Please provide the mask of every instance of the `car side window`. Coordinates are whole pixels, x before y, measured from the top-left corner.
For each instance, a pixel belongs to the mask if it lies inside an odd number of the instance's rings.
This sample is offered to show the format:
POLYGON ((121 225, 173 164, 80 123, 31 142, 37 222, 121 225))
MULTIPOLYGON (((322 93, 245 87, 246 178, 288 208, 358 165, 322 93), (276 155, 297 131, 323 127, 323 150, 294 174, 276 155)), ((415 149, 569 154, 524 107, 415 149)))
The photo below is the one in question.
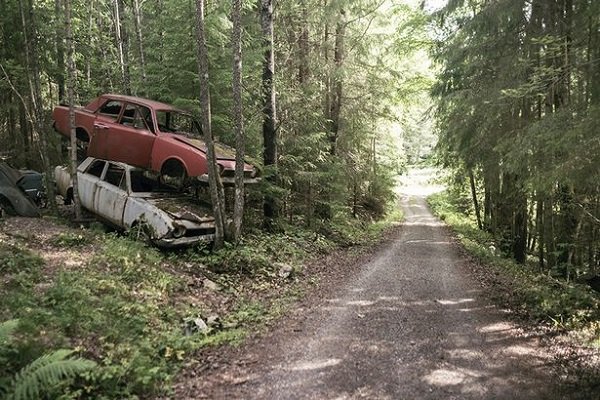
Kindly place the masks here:
POLYGON ((110 117, 111 118, 115 120, 117 119, 120 113, 122 106, 122 102, 120 101, 114 100, 110 100, 104 104, 99 110, 98 113, 104 116, 110 117))
POLYGON ((105 176, 104 181, 115 186, 120 187, 125 184, 125 172, 124 168, 117 166, 118 165, 109 164, 109 166, 105 176))
POLYGON ((154 133, 154 126, 152 120, 152 115, 150 110, 146 107, 141 106, 137 106, 135 121, 135 128, 141 128, 146 129, 154 133))
POLYGON ((136 107, 136 106, 132 104, 128 104, 123 112, 123 114, 120 123, 127 126, 134 126, 135 121, 136 107))
POLYGON ((152 192, 157 184, 157 182, 151 179, 146 176, 144 171, 140 170, 131 170, 130 172, 131 186, 132 192, 152 192))
POLYGON ((100 177, 103 171, 105 166, 105 162, 100 160, 96 160, 89 166, 86 172, 87 173, 94 176, 99 177, 100 177))
POLYGON ((137 129, 141 129, 148 130, 153 132, 152 125, 153 127, 150 110, 148 108, 140 106, 133 104, 128 104, 125 108, 120 123, 127 126, 132 126, 137 129))

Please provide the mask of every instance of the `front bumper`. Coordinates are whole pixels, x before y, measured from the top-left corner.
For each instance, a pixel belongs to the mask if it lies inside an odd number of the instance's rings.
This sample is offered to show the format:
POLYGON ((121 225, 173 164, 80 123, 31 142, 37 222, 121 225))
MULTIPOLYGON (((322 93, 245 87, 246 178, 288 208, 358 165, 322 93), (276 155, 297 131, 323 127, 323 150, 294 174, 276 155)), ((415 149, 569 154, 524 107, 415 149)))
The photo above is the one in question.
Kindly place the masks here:
MULTIPOLYGON (((224 185, 229 186, 233 186, 235 183, 235 178, 233 177, 220 177, 221 181, 224 185)), ((261 178, 257 177, 253 178, 244 178, 244 184, 255 184, 259 182, 260 182, 261 178)), ((208 174, 203 174, 205 175, 198 176, 196 179, 201 182, 207 184, 209 183, 208 174)))
POLYGON ((157 246, 163 248, 173 248, 190 246, 199 243, 206 243, 214 241, 215 237, 215 234, 205 234, 207 235, 185 237, 177 238, 165 238, 153 240, 153 243, 157 246))

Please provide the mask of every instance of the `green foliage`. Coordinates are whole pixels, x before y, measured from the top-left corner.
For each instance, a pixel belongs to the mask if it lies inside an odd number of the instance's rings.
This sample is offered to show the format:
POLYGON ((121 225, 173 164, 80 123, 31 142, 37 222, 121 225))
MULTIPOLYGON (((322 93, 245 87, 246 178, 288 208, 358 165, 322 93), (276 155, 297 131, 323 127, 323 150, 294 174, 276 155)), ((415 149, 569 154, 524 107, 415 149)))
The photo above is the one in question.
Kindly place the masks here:
POLYGON ((490 1, 451 2, 434 15, 437 43, 432 53, 439 66, 439 75, 431 93, 439 100, 437 108, 438 156, 442 164, 450 166, 460 175, 466 171, 471 173, 486 201, 481 203, 484 224, 520 262, 524 262, 528 252, 538 256, 540 264, 553 271, 561 269, 565 278, 569 278, 573 270, 596 274, 598 262, 599 235, 599 181, 600 143, 597 139, 598 107, 600 96, 600 74, 589 65, 600 56, 600 35, 593 27, 600 23, 595 3, 576 0, 552 8, 543 0, 533 0, 527 3, 504 0, 490 1))
POLYGON ((85 234, 81 233, 62 233, 52 238, 52 242, 55 246, 60 247, 67 247, 65 248, 82 246, 88 244, 90 240, 85 234))
POLYGON ((20 247, 9 244, 4 242, 0 242, 0 274, 9 274, 30 273, 38 270, 43 265, 43 261, 40 256, 20 247))
MULTIPOLYGON (((6 400, 17 400, 38 399, 43 395, 49 393, 59 385, 66 386, 72 379, 93 368, 97 365, 92 361, 72 356, 75 351, 61 349, 41 356, 25 366, 13 376, 4 376, 8 372, 0 368, 1 373, 0 378, 0 393, 6 400)), ((8 356, 12 349, 13 336, 19 327, 19 320, 15 319, 0 323, 0 360, 2 365, 7 365, 11 361, 8 356)))
POLYGON ((478 230, 474 219, 460 211, 456 201, 457 197, 450 192, 446 191, 429 197, 428 202, 435 214, 451 226, 468 252, 489 269, 490 274, 496 272, 508 277, 511 283, 510 294, 501 301, 508 301, 514 310, 538 321, 543 321, 563 329, 586 331, 588 341, 599 340, 600 334, 597 323, 600 319, 600 296, 587 286, 558 280, 547 275, 540 275, 533 266, 518 265, 513 261, 502 256, 496 248, 494 238, 488 233, 478 230))
POLYGON ((97 363, 81 358, 70 357, 74 351, 62 349, 42 356, 32 362, 16 374, 6 394, 8 400, 20 400, 39 399, 42 394, 50 389, 94 368, 97 363))
POLYGON ((77 268, 54 265, 40 274, 45 265, 42 259, 26 248, 26 240, 2 247, 5 256, 0 278, 15 277, 14 269, 20 270, 19 284, 6 285, 1 288, 5 300, 0 305, 2 319, 20 319, 0 324, 0 387, 12 388, 15 371, 24 371, 21 378, 31 389, 30 380, 38 380, 39 393, 48 388, 50 398, 58 391, 66 398, 129 398, 168 395, 173 378, 184 361, 202 347, 241 343, 246 335, 285 311, 287 303, 298 295, 285 289, 295 279, 284 279, 278 276, 281 262, 294 268, 294 277, 301 273, 301 265, 312 257, 330 252, 340 246, 370 243, 378 239, 389 222, 374 224, 338 217, 343 211, 336 211, 332 219, 314 231, 287 224, 283 233, 269 234, 258 231, 249 232, 238 246, 227 245, 223 250, 213 253, 200 249, 165 254, 127 237, 97 232, 93 239, 80 240, 75 230, 50 241, 52 245, 84 254, 93 248, 93 253, 77 268), (210 307, 192 300, 197 293, 190 290, 190 277, 208 276, 221 287, 217 296, 229 296, 232 300, 230 311, 219 316, 220 323, 204 331, 186 330, 186 321, 212 313, 210 307), (81 371, 78 359, 56 350, 75 346, 96 363, 94 368, 81 371), (272 290, 274 285, 281 289, 281 298, 264 301, 252 293, 272 290))
POLYGON ((9 340, 11 336, 16 330, 19 325, 19 321, 16 319, 12 319, 14 320, 3 321, 5 322, 0 323, 0 345, 5 345, 9 340))

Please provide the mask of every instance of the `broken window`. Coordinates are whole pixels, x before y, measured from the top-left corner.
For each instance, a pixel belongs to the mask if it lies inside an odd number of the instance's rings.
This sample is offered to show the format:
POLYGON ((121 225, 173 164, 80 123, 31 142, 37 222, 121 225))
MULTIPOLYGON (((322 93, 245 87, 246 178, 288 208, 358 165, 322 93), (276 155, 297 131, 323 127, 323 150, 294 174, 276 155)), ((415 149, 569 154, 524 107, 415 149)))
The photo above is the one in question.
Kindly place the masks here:
POLYGON ((134 126, 135 117, 136 111, 136 106, 132 104, 128 104, 123 112, 123 114, 121 120, 121 124, 128 126, 134 126))
POLYGON ((101 176, 105 166, 105 162, 100 160, 95 160, 97 161, 92 162, 88 168, 86 172, 91 175, 98 177, 100 177, 101 176))
POLYGON ((108 117, 109 117, 115 120, 117 119, 120 113, 122 105, 122 101, 110 100, 102 106, 98 112, 102 115, 108 117))
POLYGON ((124 184, 125 170, 121 167, 113 164, 109 164, 109 166, 105 176, 104 181, 115 186, 120 187, 124 184))
POLYGON ((133 104, 128 104, 125 108, 120 123, 127 126, 132 126, 138 129, 143 129, 153 131, 152 126, 151 112, 148 108, 133 104))
POLYGON ((164 132, 178 132, 189 133, 196 136, 201 135, 201 131, 200 126, 192 115, 170 110, 171 111, 164 111, 160 110, 155 112, 160 130, 164 132))
POLYGON ((132 192, 151 192, 155 190, 158 184, 155 180, 147 176, 145 172, 141 170, 131 170, 130 173, 131 184, 131 188, 132 192))

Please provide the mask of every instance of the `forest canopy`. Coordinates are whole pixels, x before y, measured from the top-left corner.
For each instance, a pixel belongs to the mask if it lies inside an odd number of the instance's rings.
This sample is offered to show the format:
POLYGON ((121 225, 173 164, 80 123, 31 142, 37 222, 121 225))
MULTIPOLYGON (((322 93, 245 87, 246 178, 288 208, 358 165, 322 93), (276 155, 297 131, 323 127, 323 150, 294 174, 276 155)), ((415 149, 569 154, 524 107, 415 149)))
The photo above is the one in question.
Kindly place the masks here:
POLYGON ((492 233, 498 239, 501 249, 523 264, 529 254, 535 255, 541 271, 568 278, 583 274, 597 273, 600 260, 600 107, 600 2, 593 0, 503 0, 496 1, 452 0, 434 15, 438 38, 433 54, 441 69, 433 93, 439 101, 436 118, 440 140, 438 150, 445 164, 456 169, 459 176, 469 177, 479 225, 492 233))

